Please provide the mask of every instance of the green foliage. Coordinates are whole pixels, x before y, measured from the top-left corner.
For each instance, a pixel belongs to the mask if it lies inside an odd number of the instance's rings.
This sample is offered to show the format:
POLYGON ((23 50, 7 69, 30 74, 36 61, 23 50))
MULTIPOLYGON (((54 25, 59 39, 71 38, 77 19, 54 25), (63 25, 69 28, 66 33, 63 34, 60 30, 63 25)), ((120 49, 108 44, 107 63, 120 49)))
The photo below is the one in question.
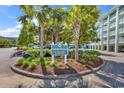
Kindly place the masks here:
POLYGON ((18 19, 19 23, 20 21, 22 25, 21 32, 18 39, 17 44, 17 45, 26 46, 28 47, 36 42, 34 37, 36 33, 35 31, 37 31, 36 27, 34 25, 29 17, 30 16, 24 15, 22 17, 21 15, 18 19))
POLYGON ((33 58, 31 57, 30 57, 26 59, 27 61, 32 62, 33 58))
MULTIPOLYGON (((40 31, 39 35, 40 39, 41 40, 40 45, 43 45, 43 42, 49 43, 47 42, 52 41, 57 42, 60 40, 66 42, 71 43, 75 41, 76 49, 75 54, 78 55, 78 46, 81 44, 89 43, 91 41, 98 41, 95 25, 98 18, 100 12, 97 7, 98 6, 89 6, 79 5, 81 6, 76 5, 70 6, 69 9, 59 8, 51 8, 46 5, 42 6, 32 6, 22 5, 24 6, 20 6, 24 14, 23 16, 19 17, 19 22, 21 22, 22 26, 21 32, 18 39, 18 45, 26 46, 28 47, 35 43, 34 37, 38 31, 40 31), (34 25, 33 18, 35 18, 38 20, 40 28, 36 28, 38 27, 34 25), (76 38, 73 38, 77 36, 75 33, 78 32, 78 39, 77 41, 76 38), (36 11, 37 8, 40 11, 36 11)), ((40 56, 43 57, 43 49, 41 48, 40 52, 41 52, 40 56)), ((33 51, 29 51, 32 52, 31 55, 33 52, 33 51)), ((49 54, 48 51, 47 54, 49 54)), ((35 57, 34 56, 34 55, 31 56, 35 57)))
POLYGON ((23 65, 23 63, 25 60, 26 59, 22 58, 18 60, 18 65, 23 65))
POLYGON ((45 61, 44 58, 40 58, 40 63, 42 67, 46 67, 45 61))
POLYGON ((38 64, 40 63, 40 58, 38 57, 34 58, 32 58, 32 62, 34 62, 38 64))
POLYGON ((50 65, 53 67, 55 68, 53 69, 57 69, 58 67, 59 66, 55 63, 50 65))
POLYGON ((36 63, 34 62, 32 62, 29 67, 32 71, 33 70, 36 68, 36 63))
POLYGON ((28 52, 31 57, 39 57, 40 55, 40 51, 37 49, 29 49, 25 52, 28 52))
POLYGON ((44 49, 43 53, 44 51, 44 56, 47 57, 51 57, 51 50, 49 49, 44 49))
POLYGON ((11 47, 11 42, 7 39, 0 39, 0 47, 3 48, 7 48, 11 47))
POLYGON ((25 68, 29 66, 31 64, 29 62, 25 60, 23 63, 23 65, 25 68))
POLYGON ((79 62, 85 65, 93 65, 93 61, 81 61, 79 62))
POLYGON ((36 58, 31 57, 27 58, 20 58, 18 61, 18 65, 23 65, 25 67, 29 66, 32 62, 38 64, 40 63, 40 58, 36 58))
POLYGON ((85 51, 80 51, 79 53, 80 55, 84 55, 95 56, 100 56, 100 53, 98 51, 92 50, 89 50, 85 51))

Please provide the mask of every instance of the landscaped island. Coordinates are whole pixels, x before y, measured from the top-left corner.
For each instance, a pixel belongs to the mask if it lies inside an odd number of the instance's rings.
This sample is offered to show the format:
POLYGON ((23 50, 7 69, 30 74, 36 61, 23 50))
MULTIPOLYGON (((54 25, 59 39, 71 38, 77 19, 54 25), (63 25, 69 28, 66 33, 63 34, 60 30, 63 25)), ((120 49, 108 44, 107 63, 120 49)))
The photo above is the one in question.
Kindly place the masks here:
MULTIPOLYGON (((35 73, 41 75, 62 75, 76 73, 84 72, 100 66, 103 62, 103 60, 99 57, 100 53, 96 51, 91 50, 85 51, 85 50, 84 46, 90 43, 91 42, 97 42, 100 40, 97 35, 96 30, 97 29, 95 25, 100 12, 97 8, 96 6, 75 6, 77 5, 67 7, 67 10, 63 7, 53 8, 49 6, 45 5, 41 6, 33 6, 21 5, 20 7, 23 13, 23 15, 18 17, 18 20, 22 25, 21 31, 17 41, 17 51, 18 49, 17 55, 23 55, 23 58, 19 59, 17 64, 14 65, 14 68, 21 72, 28 73, 28 72, 33 73, 35 73), (53 46, 60 42, 66 44, 61 46, 61 44, 57 46, 53 46), (52 49, 54 50, 53 48, 58 48, 55 50, 60 50, 60 51, 56 52, 51 50, 52 49), (51 45, 49 48, 44 46, 51 45), (60 52, 61 51, 64 54, 60 54, 60 52), (79 48, 83 50, 79 51, 79 48), (34 18, 35 20, 37 22, 34 22, 34 18)), ((16 54, 12 55, 15 56, 16 54)))
POLYGON ((44 49, 44 58, 40 59, 40 54, 39 56, 40 52, 39 49, 25 48, 20 49, 23 51, 26 51, 27 54, 23 55, 23 57, 19 59, 17 64, 13 65, 17 68, 21 70, 25 70, 24 71, 38 74, 47 75, 57 75, 72 74, 81 72, 93 69, 94 68, 96 68, 103 64, 103 60, 99 57, 100 55, 100 53, 96 51, 92 50, 82 51, 79 52, 79 60, 77 61, 74 60, 74 51, 69 51, 69 56, 68 54, 67 61, 69 63, 65 64, 64 65, 64 60, 62 56, 60 57, 56 57, 55 59, 55 63, 52 63, 51 52, 51 50, 49 49, 44 49))

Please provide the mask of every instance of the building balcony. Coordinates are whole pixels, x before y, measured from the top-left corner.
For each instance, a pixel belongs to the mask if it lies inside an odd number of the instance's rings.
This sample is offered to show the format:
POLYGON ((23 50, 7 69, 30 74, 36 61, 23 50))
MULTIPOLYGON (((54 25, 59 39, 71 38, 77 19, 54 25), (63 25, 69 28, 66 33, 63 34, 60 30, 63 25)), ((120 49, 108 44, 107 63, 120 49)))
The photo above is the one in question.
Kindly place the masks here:
POLYGON ((107 41, 103 41, 103 44, 107 44, 107 41))
POLYGON ((120 35, 122 33, 124 33, 124 27, 122 28, 120 28, 119 31, 120 35))
POLYGON ((124 17, 119 20, 119 24, 123 24, 124 22, 124 17))
POLYGON ((103 29, 103 31, 107 31, 107 29, 103 29))
POLYGON ((114 16, 110 18, 110 21, 112 21, 116 19, 116 16, 114 16))
POLYGON ((107 38, 107 35, 103 35, 103 38, 107 38))
POLYGON ((119 11, 119 15, 120 15, 124 14, 124 8, 123 8, 119 11))
POLYGON ((107 31, 107 27, 105 25, 103 28, 103 31, 107 31))
POLYGON ((110 28, 114 28, 115 26, 115 24, 111 25, 110 24, 110 28))
POLYGON ((109 44, 114 44, 115 43, 115 39, 110 39, 109 44))
POLYGON ((115 31, 110 31, 109 36, 114 36, 115 35, 115 31))
POLYGON ((107 25, 107 21, 106 20, 103 24, 103 25, 107 25))
POLYGON ((120 37, 122 38, 119 38, 119 43, 124 43, 124 38, 120 37))
POLYGON ((119 14, 119 15, 123 15, 124 13, 124 11, 121 11, 119 14))

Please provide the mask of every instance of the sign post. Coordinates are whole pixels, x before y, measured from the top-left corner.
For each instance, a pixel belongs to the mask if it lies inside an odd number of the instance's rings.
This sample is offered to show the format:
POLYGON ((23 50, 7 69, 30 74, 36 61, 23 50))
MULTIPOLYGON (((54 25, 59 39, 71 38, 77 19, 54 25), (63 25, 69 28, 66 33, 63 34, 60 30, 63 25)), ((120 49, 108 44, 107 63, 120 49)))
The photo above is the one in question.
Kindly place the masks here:
POLYGON ((64 64, 67 64, 67 60, 68 50, 68 46, 66 42, 65 44, 59 43, 55 43, 57 44, 52 43, 51 47, 52 55, 52 63, 54 63, 54 57, 57 56, 64 56, 64 64))
POLYGON ((64 58, 64 64, 67 64, 67 55, 65 55, 64 58))

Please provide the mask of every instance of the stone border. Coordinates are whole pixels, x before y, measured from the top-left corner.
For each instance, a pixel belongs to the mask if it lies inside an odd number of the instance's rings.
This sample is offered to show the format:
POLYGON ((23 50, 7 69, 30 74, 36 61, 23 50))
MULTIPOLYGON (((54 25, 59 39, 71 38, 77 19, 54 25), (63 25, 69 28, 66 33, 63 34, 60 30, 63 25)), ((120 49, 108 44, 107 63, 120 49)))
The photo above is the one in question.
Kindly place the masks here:
POLYGON ((13 71, 19 74, 30 77, 42 79, 66 79, 70 77, 77 76, 87 75, 95 72, 99 70, 105 66, 106 63, 103 59, 103 64, 98 67, 94 68, 90 70, 84 71, 77 73, 72 74, 58 75, 43 75, 29 72, 22 70, 14 66, 17 64, 12 65, 11 68, 13 71))

